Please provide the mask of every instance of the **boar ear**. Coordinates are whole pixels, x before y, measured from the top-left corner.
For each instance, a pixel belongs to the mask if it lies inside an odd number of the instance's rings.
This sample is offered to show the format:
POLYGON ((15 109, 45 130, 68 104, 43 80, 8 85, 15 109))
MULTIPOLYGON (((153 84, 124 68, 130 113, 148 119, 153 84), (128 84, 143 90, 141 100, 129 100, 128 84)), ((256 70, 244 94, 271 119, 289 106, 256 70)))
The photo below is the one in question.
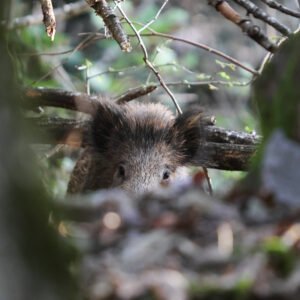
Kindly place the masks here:
POLYGON ((90 136, 92 146, 96 147, 98 151, 103 152, 107 151, 108 144, 110 140, 113 136, 116 131, 123 132, 121 131, 126 130, 125 125, 126 127, 125 116, 121 106, 107 101, 107 103, 103 102, 99 104, 96 111, 95 111, 91 125, 91 138, 90 136))
POLYGON ((202 119, 203 115, 203 109, 198 108, 191 110, 187 111, 177 117, 173 126, 175 135, 176 145, 177 150, 182 157, 182 163, 185 164, 192 163, 194 159, 196 154, 200 148, 203 143, 204 139, 202 119))

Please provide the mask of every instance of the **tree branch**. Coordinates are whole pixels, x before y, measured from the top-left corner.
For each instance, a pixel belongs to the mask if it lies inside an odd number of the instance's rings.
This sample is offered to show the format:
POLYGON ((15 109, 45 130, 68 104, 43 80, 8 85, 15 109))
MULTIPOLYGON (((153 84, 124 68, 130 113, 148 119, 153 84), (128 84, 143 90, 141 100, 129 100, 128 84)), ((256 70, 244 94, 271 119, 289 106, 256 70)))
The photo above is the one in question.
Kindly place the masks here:
POLYGON ((111 8, 108 4, 106 0, 86 0, 86 1, 90 6, 90 7, 94 9, 97 15, 99 15, 102 19, 105 25, 111 34, 112 36, 119 45, 122 51, 127 52, 131 52, 132 48, 127 35, 124 31, 121 23, 118 17, 114 14, 112 9, 111 8))
POLYGON ((194 42, 189 40, 172 35, 158 32, 150 28, 147 29, 151 32, 149 33, 144 33, 140 35, 143 36, 155 36, 165 38, 176 41, 181 42, 197 47, 214 54, 226 60, 243 69, 255 76, 260 74, 258 72, 250 67, 243 64, 239 61, 228 55, 218 50, 201 43, 194 42))
MULTIPOLYGON (((207 117, 204 124, 209 126, 204 126, 205 143, 199 146, 199 150, 194 160, 194 164, 205 167, 229 170, 246 170, 250 159, 254 154, 260 141, 259 137, 255 135, 227 130, 213 126, 215 118, 207 117)), ((68 120, 59 118, 43 118, 30 119, 37 131, 32 143, 56 143, 66 144, 75 147, 84 147, 88 145, 89 121, 68 120)), ((23 107, 30 109, 36 109, 41 106, 51 106, 65 108, 87 113, 93 115, 96 107, 102 98, 81 93, 75 93, 61 90, 38 88, 25 89, 23 107)), ((115 102, 121 102, 127 97, 123 95, 115 102)), ((141 91, 134 93, 130 97, 139 95, 141 91)))
MULTIPOLYGON (((89 95, 85 93, 74 92, 57 89, 52 89, 44 88, 38 87, 40 88, 28 88, 24 90, 24 97, 23 106, 28 109, 36 110, 39 106, 48 106, 64 108, 93 115, 94 112, 97 105, 102 98, 94 95, 89 95)), ((149 85, 145 86, 142 86, 128 90, 127 92, 117 97, 113 101, 119 104, 130 101, 137 98, 148 94, 155 90, 158 87, 155 85, 149 85)))
POLYGON ((256 5, 253 3, 247 0, 234 0, 234 2, 235 2, 247 10, 247 14, 251 14, 256 18, 261 20, 270 25, 282 34, 286 36, 288 36, 292 33, 290 29, 286 26, 273 17, 272 17, 256 5))
POLYGON ((28 109, 36 110, 39 106, 48 106, 64 108, 73 110, 93 115, 98 102, 100 101, 100 98, 96 96, 91 96, 87 94, 83 93, 54 89, 42 88, 28 88, 24 90, 24 97, 23 106, 28 109))
POLYGON ((47 35, 51 38, 52 42, 54 40, 56 29, 56 22, 55 15, 53 9, 52 1, 50 0, 40 0, 41 4, 41 7, 43 15, 43 22, 45 26, 47 35))
POLYGON ((277 10, 285 14, 298 18, 300 18, 300 12, 298 11, 293 10, 273 0, 260 0, 263 2, 269 6, 269 7, 277 10))
POLYGON ((277 45, 271 42, 266 35, 262 32, 261 28, 253 23, 249 18, 245 18, 241 17, 239 13, 230 6, 226 1, 222 0, 208 0, 208 3, 216 8, 216 10, 220 12, 223 16, 235 24, 239 26, 242 30, 244 32, 251 38, 260 45, 267 50, 273 53, 278 49, 277 45))
POLYGON ((135 88, 130 89, 125 93, 117 97, 116 102, 119 104, 125 103, 137 98, 148 94, 155 90, 157 87, 157 85, 151 84, 149 85, 143 86, 135 88))
MULTIPOLYGON (((84 1, 81 1, 73 3, 67 4, 59 8, 54 9, 54 13, 56 17, 57 20, 67 19, 68 18, 88 12, 90 9, 86 2, 84 1)), ((43 20, 43 16, 41 12, 40 14, 32 15, 28 15, 23 17, 17 18, 13 20, 9 23, 4 22, 4 26, 9 30, 14 30, 34 25, 42 24, 43 20)))
MULTIPOLYGON (((204 167, 227 170, 246 170, 250 160, 255 153, 260 140, 259 137, 250 134, 232 131, 213 126, 204 126, 204 130, 205 142, 200 146, 192 164, 204 167)), ((41 143, 59 143, 69 145, 73 147, 85 147, 89 145, 89 135, 90 121, 83 121, 69 120, 58 118, 47 118, 43 117, 39 118, 30 119, 30 121, 36 129, 36 133, 31 142, 36 144, 41 143)))

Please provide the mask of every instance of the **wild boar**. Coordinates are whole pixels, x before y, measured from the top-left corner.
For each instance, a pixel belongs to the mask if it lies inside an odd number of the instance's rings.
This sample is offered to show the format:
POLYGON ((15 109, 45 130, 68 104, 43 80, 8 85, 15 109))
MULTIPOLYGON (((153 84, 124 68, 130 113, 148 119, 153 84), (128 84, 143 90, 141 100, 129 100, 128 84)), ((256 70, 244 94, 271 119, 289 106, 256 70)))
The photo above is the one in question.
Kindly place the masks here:
POLYGON ((178 176, 183 176, 187 165, 191 164, 200 144, 202 138, 201 129, 201 119, 202 113, 200 109, 186 112, 176 117, 164 106, 160 104, 146 104, 130 103, 119 105, 106 100, 99 104, 92 121, 88 137, 89 145, 83 152, 76 164, 71 176, 68 186, 68 194, 83 193, 105 188, 118 187, 128 192, 138 194, 153 190, 160 185, 167 185, 178 176))

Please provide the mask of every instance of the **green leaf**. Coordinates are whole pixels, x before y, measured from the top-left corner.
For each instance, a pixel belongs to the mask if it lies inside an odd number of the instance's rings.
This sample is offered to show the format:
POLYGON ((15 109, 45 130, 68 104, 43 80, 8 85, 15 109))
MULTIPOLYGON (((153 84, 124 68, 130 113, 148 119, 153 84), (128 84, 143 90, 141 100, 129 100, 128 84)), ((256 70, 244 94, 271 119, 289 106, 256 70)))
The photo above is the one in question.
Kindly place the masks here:
POLYGON ((208 86, 210 90, 218 90, 219 88, 214 85, 210 84, 208 86))
POLYGON ((222 72, 218 72, 218 75, 222 78, 226 80, 230 80, 231 79, 230 75, 223 71, 222 72))
POLYGON ((211 76, 207 74, 203 73, 198 73, 200 74, 197 74, 196 78, 200 80, 207 80, 211 79, 211 76))
POLYGON ((237 70, 236 69, 236 65, 235 65, 231 63, 227 63, 217 60, 216 61, 216 65, 217 63, 220 67, 221 66, 222 69, 225 69, 226 67, 231 69, 233 71, 237 70))

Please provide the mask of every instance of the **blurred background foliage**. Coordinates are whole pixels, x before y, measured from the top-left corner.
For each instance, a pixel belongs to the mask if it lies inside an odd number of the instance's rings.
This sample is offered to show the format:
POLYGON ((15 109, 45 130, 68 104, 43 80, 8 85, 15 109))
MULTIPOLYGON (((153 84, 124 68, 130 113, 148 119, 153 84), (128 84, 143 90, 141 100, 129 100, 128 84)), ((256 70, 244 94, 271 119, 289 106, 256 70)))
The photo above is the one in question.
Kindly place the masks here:
MULTIPOLYGON (((123 53, 114 40, 108 38, 102 20, 91 11, 66 20, 57 20, 57 31, 54 42, 47 37, 42 24, 26 27, 11 32, 11 52, 13 56, 18 77, 22 86, 47 87, 99 94, 106 97, 116 97, 132 88, 150 83, 158 83, 152 72, 144 65, 143 56, 136 37, 131 35, 132 53, 123 53)), ((207 51, 184 43, 156 36, 144 36, 143 40, 147 48, 151 61, 167 83, 178 83, 169 86, 183 109, 190 105, 198 104, 204 107, 208 113, 216 116, 218 126, 230 129, 250 132, 259 131, 256 120, 255 109, 250 100, 250 93, 252 74, 207 51)), ((267 52, 240 32, 239 28, 226 20, 204 1, 169 1, 151 27, 155 31, 168 34, 215 48, 235 58, 244 64, 257 69, 267 52)), ((67 181, 78 152, 64 147, 55 148, 45 145, 38 148, 44 170, 45 184, 55 196, 64 196, 67 181)), ((145 24, 153 19, 161 7, 163 1, 144 1, 125 1, 122 5, 127 15, 138 29, 145 24)), ((210 172, 216 194, 223 193, 230 187, 230 183, 244 175, 240 172, 224 172, 212 170, 210 172)), ((37 1, 13 0, 12 4, 11 19, 40 12, 40 5, 37 1)), ((156 101, 161 102, 173 109, 173 104, 163 89, 159 88, 139 101, 156 101)), ((73 118, 85 118, 82 114, 60 109, 46 108, 42 114, 73 118)), ((289 25, 294 30, 298 25, 298 20, 280 15, 274 10, 268 9, 268 13, 289 25)), ((277 39, 275 31, 261 22, 256 21, 272 38, 277 39)), ((53 4, 58 7, 75 1, 55 0, 53 4)), ((294 8, 297 1, 281 1, 294 8)), ((132 30, 124 23, 127 34, 132 35, 132 30)), ((262 1, 252 1, 258 5, 262 5, 262 1)), ((233 6, 243 14, 244 12, 233 4, 233 6)), ((145 29, 142 33, 150 33, 145 29)))

